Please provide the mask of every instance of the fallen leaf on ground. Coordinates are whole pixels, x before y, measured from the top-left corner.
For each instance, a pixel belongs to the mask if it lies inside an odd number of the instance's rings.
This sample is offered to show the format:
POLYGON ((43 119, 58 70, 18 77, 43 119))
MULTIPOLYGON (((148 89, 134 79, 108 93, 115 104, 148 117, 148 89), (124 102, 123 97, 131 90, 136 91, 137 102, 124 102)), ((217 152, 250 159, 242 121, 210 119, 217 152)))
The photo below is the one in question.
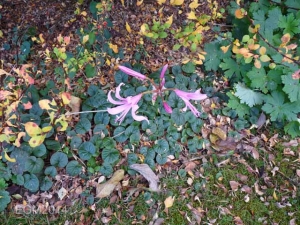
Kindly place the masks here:
POLYGON ((138 172, 149 182, 149 188, 153 191, 159 191, 159 187, 158 186, 159 179, 149 166, 150 165, 144 164, 132 164, 131 166, 130 164, 130 169, 136 170, 138 172))
POLYGON ((238 182, 234 181, 230 181, 229 184, 230 182, 230 186, 233 191, 237 191, 240 185, 238 182))
POLYGON ((124 170, 120 169, 121 170, 117 170, 113 175, 110 180, 109 179, 106 183, 100 184, 99 183, 96 189, 96 197, 99 198, 103 198, 108 196, 112 193, 116 186, 124 177, 124 170))
POLYGON ((172 207, 173 204, 175 199, 175 196, 170 196, 166 198, 164 202, 165 208, 169 208, 172 207))

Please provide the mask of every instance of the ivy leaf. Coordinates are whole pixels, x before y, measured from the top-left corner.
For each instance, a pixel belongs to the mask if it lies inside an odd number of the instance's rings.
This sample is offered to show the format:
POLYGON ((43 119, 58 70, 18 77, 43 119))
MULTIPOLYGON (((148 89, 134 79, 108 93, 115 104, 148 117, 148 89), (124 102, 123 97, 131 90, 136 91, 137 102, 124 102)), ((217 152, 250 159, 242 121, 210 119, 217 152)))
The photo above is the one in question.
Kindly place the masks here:
POLYGON ((284 85, 283 90, 286 94, 287 93, 289 98, 291 102, 296 102, 294 101, 300 100, 300 83, 298 79, 293 79, 291 75, 284 75, 286 76, 282 76, 282 81, 284 85))
POLYGON ((82 167, 79 163, 79 162, 74 160, 72 161, 71 161, 67 164, 66 169, 67 174, 72 175, 70 176, 75 176, 79 174, 80 174, 81 170, 82 172, 82 167))
POLYGON ((25 166, 26 170, 30 172, 31 173, 38 173, 43 169, 44 165, 44 161, 40 158, 36 158, 35 156, 30 156, 32 157, 29 157, 25 164, 25 166))
POLYGON ((80 158, 84 160, 88 160, 95 154, 96 150, 94 144, 88 141, 86 142, 85 142, 80 145, 78 153, 79 153, 80 158))
POLYGON ((115 162, 119 159, 120 154, 118 150, 116 149, 110 149, 106 148, 102 150, 102 159, 107 163, 111 164, 115 162))
POLYGON ((195 66, 192 62, 188 62, 188 63, 182 66, 182 70, 186 73, 193 73, 195 70, 195 66))
POLYGON ((66 154, 62 152, 58 152, 54 153, 51 157, 50 160, 51 165, 62 168, 66 166, 68 162, 68 158, 66 154))
POLYGON ((285 103, 284 93, 276 91, 274 91, 269 95, 265 96, 265 102, 267 102, 263 105, 262 110, 271 115, 271 121, 282 120, 287 119, 288 121, 292 121, 297 120, 297 115, 300 111, 300 101, 291 103, 285 103))
POLYGON ((251 107, 258 104, 262 104, 263 100, 263 95, 261 94, 262 93, 256 92, 244 86, 243 84, 239 83, 236 86, 236 91, 235 95, 240 98, 242 104, 243 103, 244 103, 251 107))
POLYGON ((90 121, 86 118, 81 118, 83 119, 79 119, 81 120, 76 124, 75 129, 78 134, 84 134, 90 130, 91 129, 91 125, 90 121))
POLYGON ((288 33, 291 34, 291 35, 300 33, 300 21, 296 19, 292 13, 290 13, 286 16, 280 16, 278 24, 278 28, 279 27, 284 29, 284 34, 288 33))
POLYGON ((38 191, 39 187, 39 181, 36 175, 32 174, 25 174, 24 177, 25 181, 24 183, 24 187, 30 191, 30 192, 34 192, 38 191))
POLYGON ((159 154, 163 154, 168 152, 169 150, 169 144, 166 140, 162 139, 161 139, 157 141, 154 147, 154 150, 159 154))

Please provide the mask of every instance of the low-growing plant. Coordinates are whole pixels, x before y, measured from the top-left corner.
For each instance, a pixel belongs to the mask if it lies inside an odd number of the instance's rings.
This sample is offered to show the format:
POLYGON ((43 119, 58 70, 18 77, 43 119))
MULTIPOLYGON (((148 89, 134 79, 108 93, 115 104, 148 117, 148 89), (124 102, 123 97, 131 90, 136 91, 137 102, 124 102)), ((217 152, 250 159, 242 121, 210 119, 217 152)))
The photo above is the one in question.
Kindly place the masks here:
POLYGON ((220 67, 224 73, 225 78, 235 87, 235 91, 227 94, 229 98, 228 107, 234 110, 234 114, 229 110, 225 110, 227 115, 232 115, 236 114, 241 118, 246 119, 255 125, 261 113, 267 114, 272 122, 280 126, 284 126, 284 131, 294 137, 300 135, 300 129, 298 117, 300 110, 299 56, 297 56, 299 51, 299 38, 300 31, 299 27, 300 21, 299 13, 290 1, 283 1, 281 6, 275 2, 267 2, 262 0, 242 7, 232 2, 228 10, 233 18, 232 22, 236 28, 231 32, 225 33, 221 35, 214 41, 205 45, 205 51, 210 53, 206 59, 205 66, 207 70, 218 70, 220 67), (249 30, 236 30, 243 24, 249 30))

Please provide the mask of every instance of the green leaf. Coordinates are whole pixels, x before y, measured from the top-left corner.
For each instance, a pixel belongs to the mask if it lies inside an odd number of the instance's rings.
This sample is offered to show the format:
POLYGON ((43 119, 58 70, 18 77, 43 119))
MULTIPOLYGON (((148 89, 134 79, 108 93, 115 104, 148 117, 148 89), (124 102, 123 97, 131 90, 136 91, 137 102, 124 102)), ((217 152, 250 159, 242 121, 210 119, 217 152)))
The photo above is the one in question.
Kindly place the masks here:
POLYGON ((234 109, 239 116, 240 117, 244 117, 245 115, 249 115, 250 111, 250 107, 245 104, 240 103, 240 100, 235 96, 232 93, 228 92, 227 94, 229 98, 229 100, 227 106, 232 109, 234 109))
POLYGON ((182 45, 178 44, 175 44, 173 47, 174 52, 175 51, 179 50, 182 45))
POLYGON ((300 9, 300 2, 297 0, 287 0, 283 2, 285 3, 284 4, 289 8, 300 9))
POLYGON ((96 67, 90 64, 87 64, 85 68, 85 73, 87 77, 87 78, 91 78, 95 77, 96 73, 96 67))
POLYGON ((30 191, 30 192, 34 192, 38 191, 39 187, 39 181, 36 175, 32 174, 25 174, 24 177, 25 182, 24 183, 24 187, 30 191))
POLYGON ((91 129, 91 125, 90 121, 86 118, 81 118, 79 122, 77 123, 75 127, 75 131, 79 134, 84 134, 90 130, 91 129))
POLYGON ((47 191, 52 187, 53 183, 50 179, 49 177, 45 177, 41 180, 40 189, 42 191, 47 191))
POLYGON ((111 164, 109 164, 105 162, 104 162, 102 166, 100 168, 99 172, 105 176, 110 176, 113 172, 113 166, 112 168, 111 164))
POLYGON ((44 162, 41 158, 37 158, 34 156, 32 156, 28 158, 25 164, 25 167, 28 172, 33 173, 37 173, 41 172, 44 166, 44 162))
POLYGON ((182 75, 182 70, 180 65, 176 65, 172 67, 172 71, 173 75, 178 76, 178 75, 182 75))
POLYGON ((114 138, 116 141, 121 143, 126 141, 128 138, 128 137, 125 133, 125 128, 120 126, 118 127, 114 130, 114 138))
POLYGON ((23 176, 19 174, 16 176, 16 184, 18 185, 22 185, 23 186, 25 181, 23 176))
POLYGON ((195 66, 190 60, 188 63, 183 65, 182 68, 182 70, 186 73, 194 73, 195 71, 195 66))
POLYGON ((72 175, 70 176, 75 176, 80 174, 82 170, 82 166, 78 163, 79 162, 74 160, 72 161, 71 161, 67 164, 66 169, 67 174, 72 175))
POLYGON ((114 78, 116 79, 114 79, 117 85, 119 85, 121 83, 127 83, 128 81, 128 75, 120 70, 116 72, 114 78))
POLYGON ((253 106, 258 104, 262 104, 263 100, 263 96, 261 93, 257 92, 254 91, 244 86, 243 84, 239 83, 236 86, 236 91, 235 95, 240 98, 240 102, 243 103, 247 104, 248 106, 253 107, 253 106))
POLYGON ((201 119, 197 118, 194 116, 194 118, 196 118, 195 122, 191 123, 191 127, 193 131, 193 132, 197 133, 200 133, 201 131, 201 129, 204 123, 201 119))
POLYGON ((32 154, 37 157, 41 157, 45 155, 47 151, 46 146, 43 144, 42 144, 34 148, 33 149, 32 154))
POLYGON ((157 152, 159 154, 166 154, 169 150, 169 144, 166 140, 162 139, 158 140, 157 140, 153 148, 154 148, 155 152, 157 152))
POLYGON ((284 84, 283 91, 288 94, 288 96, 291 102, 297 101, 300 100, 300 84, 299 79, 293 79, 291 75, 284 75, 286 76, 281 76, 283 84, 284 84))
POLYGON ((97 124, 102 124, 106 125, 109 124, 110 117, 108 113, 104 112, 97 112, 94 117, 94 122, 97 124))
POLYGON ((274 91, 269 95, 265 96, 265 102, 267 102, 263 105, 262 110, 271 115, 271 121, 281 120, 287 119, 288 121, 292 121, 297 120, 297 115, 300 111, 300 101, 291 103, 285 103, 285 98, 283 93, 278 91, 274 91))
POLYGON ((61 146, 59 142, 54 140, 46 140, 45 143, 47 149, 56 150, 61 150, 61 146))
POLYGON ((70 144, 71 149, 78 149, 82 142, 82 139, 80 137, 76 136, 75 136, 73 137, 72 138, 70 144))
POLYGON ((179 126, 185 124, 186 120, 185 122, 185 118, 184 113, 180 112, 180 110, 178 109, 173 109, 171 116, 171 118, 176 124, 177 125, 179 126))
POLYGON ((247 75, 251 81, 251 87, 255 88, 259 88, 263 93, 267 93, 268 91, 267 87, 266 89, 267 80, 268 82, 267 78, 266 73, 264 68, 260 68, 260 69, 253 67, 253 69, 247 73, 247 75))
POLYGON ((205 44, 204 51, 208 53, 205 58, 205 63, 204 61, 205 68, 207 71, 214 70, 212 71, 217 71, 221 62, 220 57, 223 57, 224 55, 222 51, 220 51, 220 46, 219 44, 215 42, 210 42, 212 43, 205 44))
POLYGON ((156 158, 155 158, 157 163, 161 165, 165 164, 167 161, 167 154, 157 154, 156 158))
POLYGON ((159 34, 159 38, 163 38, 162 39, 167 37, 169 35, 167 33, 163 31, 164 32, 160 32, 159 34))
POLYGON ((44 172, 45 175, 50 175, 51 177, 55 177, 57 175, 57 171, 55 167, 54 166, 50 166, 46 168, 44 172))
POLYGON ((68 158, 66 154, 62 152, 57 152, 53 154, 50 159, 50 162, 52 166, 58 167, 62 168, 66 166, 68 162, 68 158))
POLYGON ((289 134, 293 138, 300 136, 300 125, 299 121, 293 121, 289 123, 284 127, 284 129, 285 133, 289 134))
POLYGON ((120 153, 119 152, 117 149, 110 149, 106 148, 102 150, 102 159, 107 163, 112 164, 119 160, 120 153))
POLYGON ((4 211, 7 206, 10 202, 11 201, 10 197, 9 192, 2 190, 0 190, 0 212, 4 211))
POLYGON ((83 143, 82 143, 79 148, 78 153, 81 159, 86 160, 88 160, 95 154, 96 150, 94 144, 88 141, 83 143))
POLYGON ((278 28, 279 27, 284 29, 284 34, 289 33, 292 37, 295 33, 296 34, 300 33, 300 21, 296 19, 292 13, 290 13, 286 16, 280 16, 278 24, 278 28))
POLYGON ((90 32, 92 33, 89 33, 89 42, 92 46, 94 44, 96 37, 95 33, 94 32, 90 32))
POLYGON ((237 77, 241 77, 241 69, 239 64, 237 64, 237 62, 231 58, 224 58, 222 63, 220 64, 220 68, 221 68, 225 71, 224 73, 226 77, 230 79, 233 75, 236 75, 237 77))

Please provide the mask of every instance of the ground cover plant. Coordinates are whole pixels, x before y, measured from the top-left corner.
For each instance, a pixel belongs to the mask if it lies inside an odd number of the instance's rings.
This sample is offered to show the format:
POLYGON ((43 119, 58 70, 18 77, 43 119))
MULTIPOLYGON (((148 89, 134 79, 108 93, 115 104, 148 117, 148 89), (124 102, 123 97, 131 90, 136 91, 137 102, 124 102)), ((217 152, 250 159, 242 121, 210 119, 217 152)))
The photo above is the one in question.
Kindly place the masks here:
POLYGON ((70 1, 63 3, 56 1, 51 5, 41 2, 25 4, 32 16, 23 13, 18 2, 0 4, 0 26, 1 51, 0 74, 1 78, 0 103, 1 126, 0 131, 1 154, 0 171, 0 212, 6 224, 64 223, 79 224, 203 224, 297 224, 299 216, 299 145, 300 123, 299 45, 300 5, 295 1, 227 1, 210 1, 206 2, 177 0, 165 1, 70 1), (10 13, 14 6, 19 6, 17 22, 12 20, 10 13), (62 12, 62 17, 57 16, 57 11, 62 12))

